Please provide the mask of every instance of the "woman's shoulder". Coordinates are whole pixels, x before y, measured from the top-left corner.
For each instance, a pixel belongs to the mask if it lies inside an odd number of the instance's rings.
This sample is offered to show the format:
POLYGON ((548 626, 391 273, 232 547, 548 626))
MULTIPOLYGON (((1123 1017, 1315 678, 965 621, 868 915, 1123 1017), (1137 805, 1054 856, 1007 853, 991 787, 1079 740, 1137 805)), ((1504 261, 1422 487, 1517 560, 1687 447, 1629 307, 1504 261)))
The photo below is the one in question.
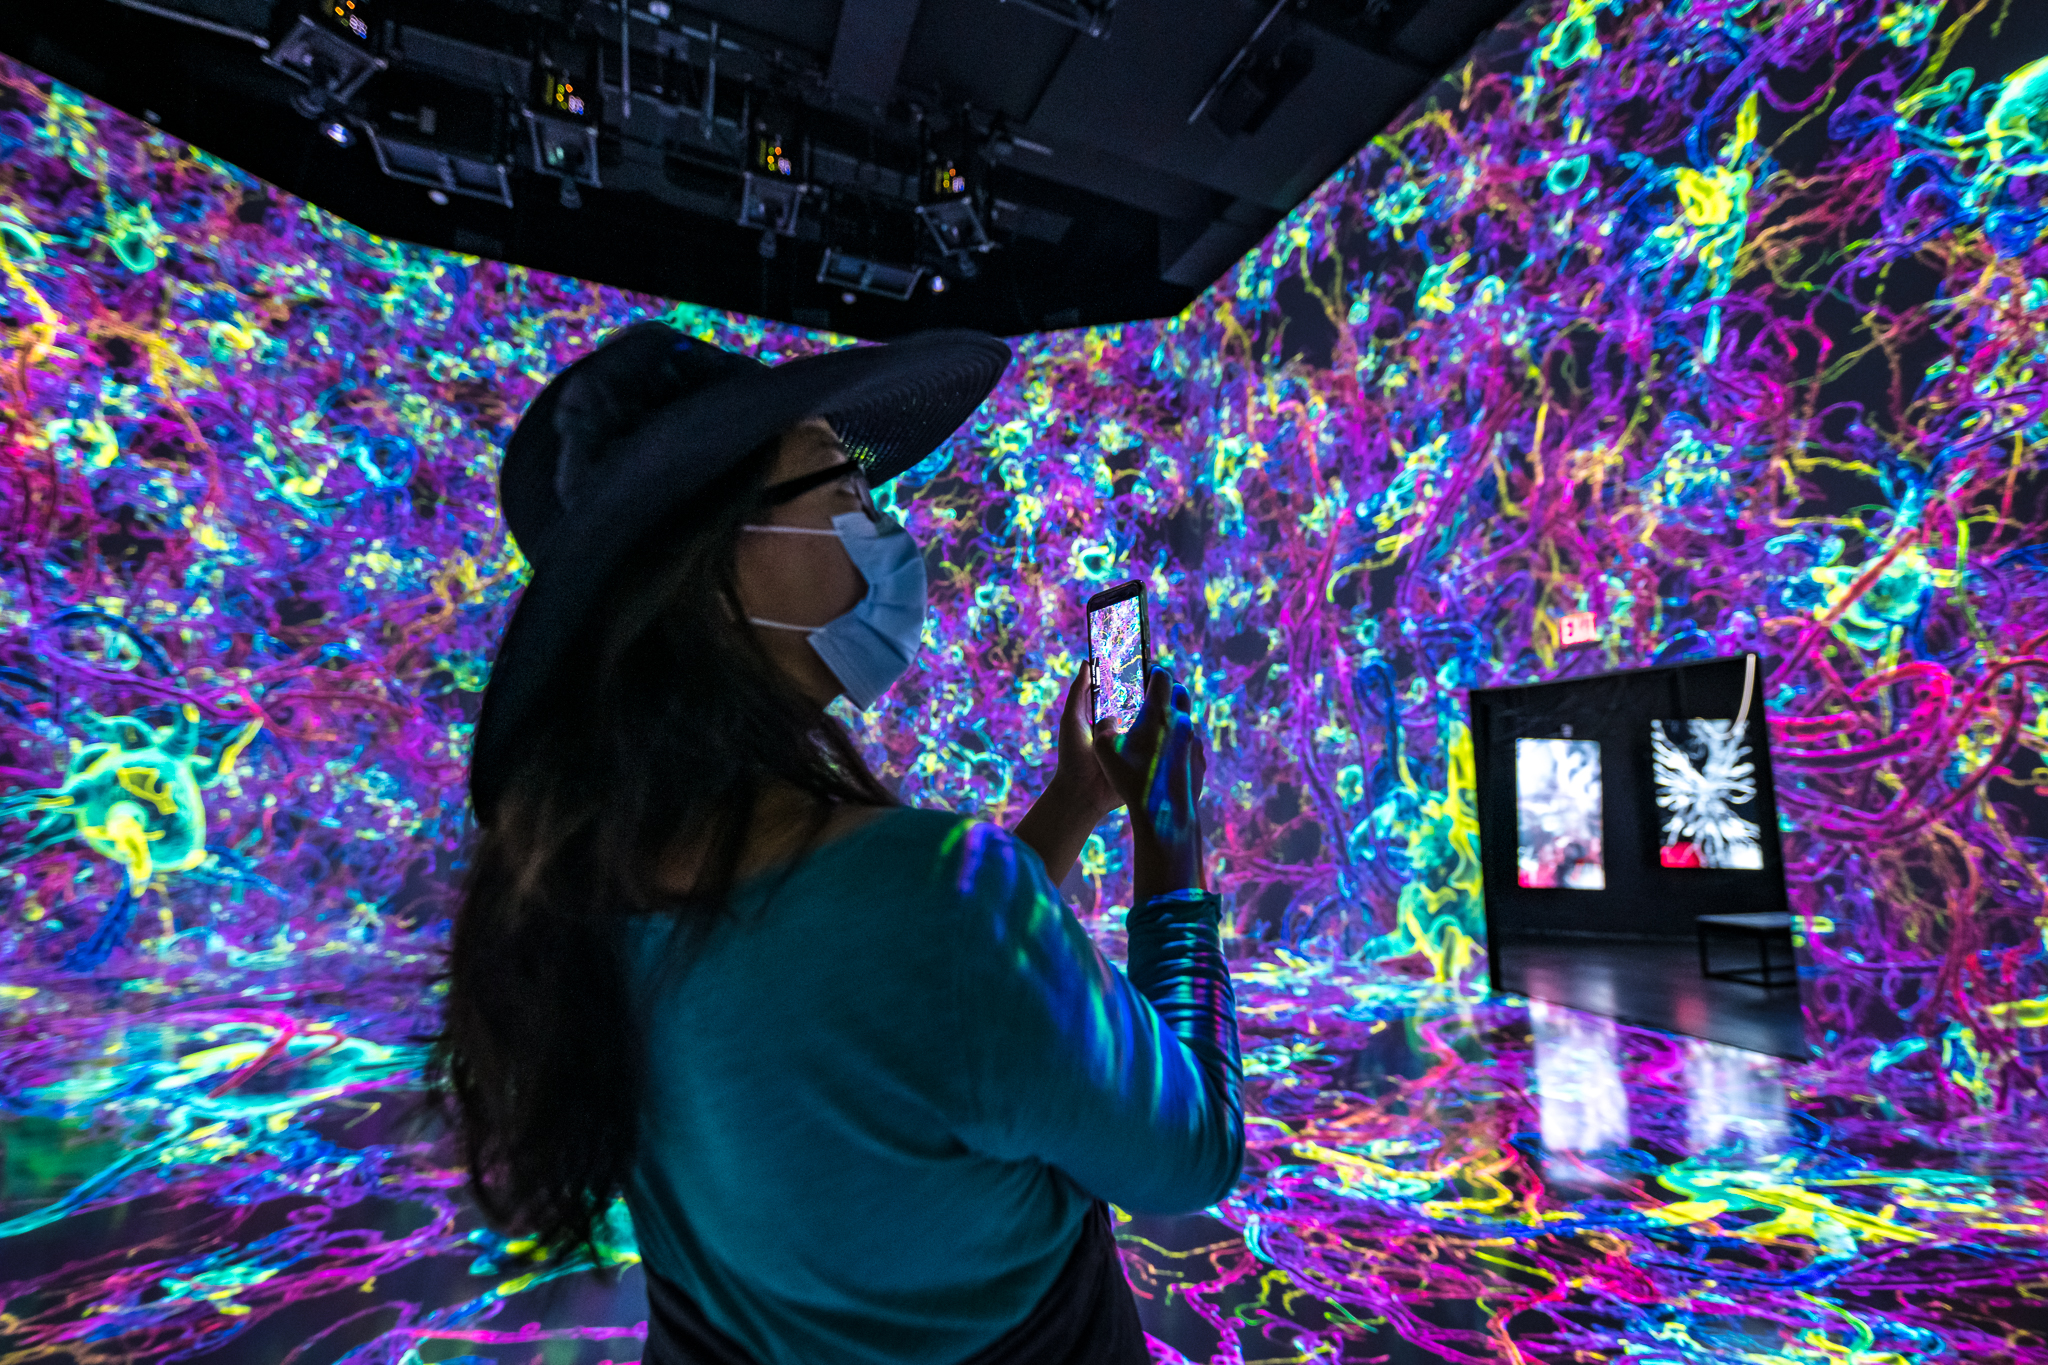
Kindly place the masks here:
POLYGON ((1047 878, 1036 854, 1007 831, 983 819, 948 811, 904 807, 895 809, 858 832, 859 849, 875 874, 944 899, 1009 898, 1026 884, 1034 889, 1047 878))

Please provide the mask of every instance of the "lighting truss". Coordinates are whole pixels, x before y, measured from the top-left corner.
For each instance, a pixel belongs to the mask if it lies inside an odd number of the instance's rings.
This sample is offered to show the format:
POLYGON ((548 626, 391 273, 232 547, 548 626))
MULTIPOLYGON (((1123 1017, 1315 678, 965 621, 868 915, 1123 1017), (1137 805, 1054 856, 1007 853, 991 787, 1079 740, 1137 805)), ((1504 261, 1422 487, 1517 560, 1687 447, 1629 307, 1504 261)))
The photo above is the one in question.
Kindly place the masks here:
POLYGON ((261 50, 269 50, 270 42, 265 33, 270 24, 270 5, 267 0, 167 0, 163 3, 154 3, 150 0, 113 0, 116 4, 251 44, 261 50))
POLYGON ((1295 0, 1277 0, 1186 118, 1191 126, 1206 113, 1218 129, 1232 136, 1256 132, 1272 112, 1312 69, 1315 49, 1306 43, 1291 40, 1292 24, 1275 24, 1295 0))
POLYGON ((1005 0, 1021 8, 1077 29, 1094 38, 1108 38, 1111 16, 1116 0, 1005 0))

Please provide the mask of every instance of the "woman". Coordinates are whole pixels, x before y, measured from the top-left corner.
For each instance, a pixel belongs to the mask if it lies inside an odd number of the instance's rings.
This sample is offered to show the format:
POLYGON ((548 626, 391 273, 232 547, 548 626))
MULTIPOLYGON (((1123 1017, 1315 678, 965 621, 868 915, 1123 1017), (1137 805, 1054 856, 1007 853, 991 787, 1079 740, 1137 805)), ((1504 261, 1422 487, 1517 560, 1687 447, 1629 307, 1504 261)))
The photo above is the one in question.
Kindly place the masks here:
POLYGON ((1086 673, 1068 689, 1055 779, 1012 836, 968 818, 898 806, 824 708, 840 694, 865 708, 911 663, 924 627, 923 555, 869 492, 937 447, 983 400, 1009 358, 998 341, 946 332, 767 367, 645 323, 620 334, 551 382, 509 441, 500 486, 509 527, 535 568, 498 655, 475 738, 471 790, 483 833, 456 924, 436 1080, 453 1093, 479 1204, 557 1249, 585 1242, 615 1193, 627 1197, 648 1277, 650 1362, 1139 1362, 1147 1357, 1101 1201, 1158 1213, 1205 1208, 1228 1191, 1242 1160, 1236 1024, 1195 817, 1201 761, 1184 694, 1159 672, 1128 736, 1085 724, 1086 673), (1127 977, 1105 962, 1054 890, 1096 822, 1124 802, 1132 809, 1135 896, 1127 977))

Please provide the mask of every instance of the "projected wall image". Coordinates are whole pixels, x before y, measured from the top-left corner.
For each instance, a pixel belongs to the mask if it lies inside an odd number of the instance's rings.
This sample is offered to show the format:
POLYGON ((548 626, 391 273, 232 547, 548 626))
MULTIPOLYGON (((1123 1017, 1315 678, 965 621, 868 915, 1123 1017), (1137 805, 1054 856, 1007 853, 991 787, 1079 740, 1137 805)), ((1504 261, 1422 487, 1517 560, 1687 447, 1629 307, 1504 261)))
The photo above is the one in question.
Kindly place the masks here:
MULTIPOLYGON (((2048 991, 2043 951, 2047 540, 2048 211, 2038 204, 2048 73, 2032 7, 1867 0, 1559 0, 1399 120, 1181 318, 1016 340, 1020 362, 970 430, 896 486, 891 507, 932 551, 933 630, 916 670, 856 732, 907 799, 1014 819, 1049 772, 1052 714, 1083 651, 1082 603, 1126 576, 1147 581, 1155 651, 1187 680, 1211 746, 1205 817, 1238 932, 1252 1155, 1223 1217, 1246 1237, 1168 1255, 1139 1287, 1236 1336, 1218 1358, 1572 1358, 2040 1360, 2011 1318, 2038 1276, 2038 1142, 1954 1154, 2039 1106, 2048 991), (1754 1101, 1771 1141, 1744 1145, 1698 1117, 1695 1053, 1679 1041, 1617 1028, 1602 1068, 1540 1066, 1526 1010, 1476 999, 1484 954, 1468 689, 1756 651, 1817 1060, 1754 1101), (1610 1072, 1631 1098, 1595 1151, 1611 1187, 1552 1187, 1528 1141, 1551 1106, 1612 1113, 1610 1072), (1560 655, 1553 621, 1590 611, 1600 643, 1560 655)), ((6 1302, 20 1360, 163 1358, 313 1339, 335 1361, 634 1359, 637 1317, 533 1308, 530 1291, 585 1269, 476 1226, 448 1160, 396 1124, 432 1014, 447 883, 459 875, 467 735, 498 631, 524 571, 493 510, 496 447, 539 383, 610 328, 648 314, 772 358, 844 342, 371 237, 16 65, 0 71, 0 839, 0 1100, 8 1150, 4 1201, 6 1302)), ((1077 902, 1099 918, 1127 894, 1109 829, 1084 852, 1077 902)), ((1709 793, 1746 819, 1732 766, 1709 793)), ((631 1229, 615 1224, 604 1255, 631 1264, 631 1229)))
POLYGON ((1344 830, 1342 860, 1300 883, 1362 912, 1382 953, 1475 921, 1482 895, 1466 836, 1463 690, 1756 651, 1758 705, 1770 722, 1792 908, 1800 914, 1809 1038, 1865 1060, 1871 1081, 1938 1105, 1990 1105, 2037 1090, 2048 982, 2036 919, 2043 894, 2043 638, 2048 429, 2036 380, 2048 336, 2048 218, 2028 177, 2042 155, 2048 43, 2038 9, 1875 3, 1588 4, 1571 0, 1389 132, 1323 188, 1170 334, 1181 354, 1218 328, 1246 377, 1217 387, 1216 446, 1256 466, 1238 485, 1246 537, 1267 539, 1268 603, 1211 588, 1235 630, 1291 640, 1292 673, 1323 669, 1326 702, 1288 696, 1270 724, 1359 739, 1349 754, 1327 741, 1300 750, 1327 827, 1344 830), (1590 612, 1600 643, 1563 653, 1553 622, 1590 612))

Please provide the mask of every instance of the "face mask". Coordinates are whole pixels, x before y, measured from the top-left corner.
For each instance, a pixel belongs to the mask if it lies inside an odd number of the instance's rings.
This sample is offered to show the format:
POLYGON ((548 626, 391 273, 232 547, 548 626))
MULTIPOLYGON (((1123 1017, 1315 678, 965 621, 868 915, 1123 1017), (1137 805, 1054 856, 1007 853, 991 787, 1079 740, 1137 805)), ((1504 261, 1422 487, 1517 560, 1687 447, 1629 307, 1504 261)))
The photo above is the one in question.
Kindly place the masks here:
POLYGON ((760 525, 746 529, 757 532, 837 536, 869 586, 866 596, 851 610, 818 628, 748 617, 750 623, 764 627, 806 632, 812 647, 840 683, 846 696, 859 709, 865 710, 908 669, 920 647, 926 610, 926 573, 922 554, 916 542, 893 517, 872 521, 866 512, 849 512, 833 518, 834 530, 760 525))

